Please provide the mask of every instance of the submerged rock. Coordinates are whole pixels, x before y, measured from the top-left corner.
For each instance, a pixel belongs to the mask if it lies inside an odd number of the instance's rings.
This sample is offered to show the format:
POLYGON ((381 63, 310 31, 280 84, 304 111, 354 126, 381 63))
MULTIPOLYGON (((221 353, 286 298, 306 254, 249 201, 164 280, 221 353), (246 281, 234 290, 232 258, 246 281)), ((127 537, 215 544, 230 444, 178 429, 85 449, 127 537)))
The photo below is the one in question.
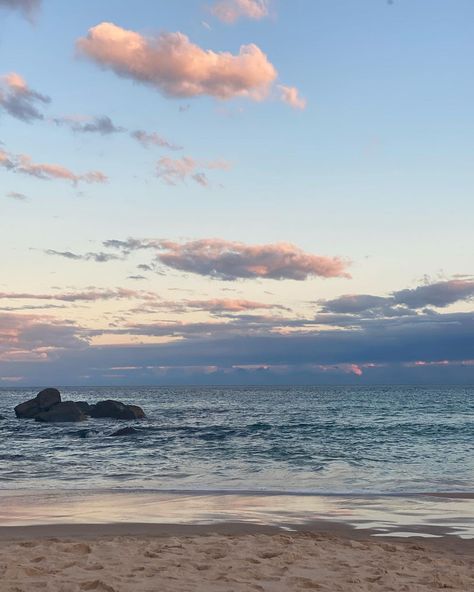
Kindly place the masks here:
POLYGON ((82 438, 87 438, 90 432, 90 430, 86 429, 81 429, 74 433, 79 437, 82 438))
POLYGON ((135 405, 127 405, 121 402, 113 400, 104 400, 106 401, 101 401, 94 405, 90 412, 90 416, 94 418, 109 418, 127 420, 140 419, 146 417, 143 409, 135 405))
POLYGON ((110 437, 117 437, 133 435, 134 435, 140 432, 136 429, 132 427, 126 427, 116 431, 111 434, 110 433, 110 437))
POLYGON ((47 411, 39 413, 35 418, 35 421, 51 423, 54 422, 75 422, 85 420, 86 416, 75 402, 71 401, 65 401, 67 402, 62 402, 55 405, 47 411))
POLYGON ((39 392, 35 398, 22 403, 16 406, 14 410, 18 418, 34 418, 39 414, 47 411, 61 402, 61 396, 59 391, 54 388, 48 388, 39 392))

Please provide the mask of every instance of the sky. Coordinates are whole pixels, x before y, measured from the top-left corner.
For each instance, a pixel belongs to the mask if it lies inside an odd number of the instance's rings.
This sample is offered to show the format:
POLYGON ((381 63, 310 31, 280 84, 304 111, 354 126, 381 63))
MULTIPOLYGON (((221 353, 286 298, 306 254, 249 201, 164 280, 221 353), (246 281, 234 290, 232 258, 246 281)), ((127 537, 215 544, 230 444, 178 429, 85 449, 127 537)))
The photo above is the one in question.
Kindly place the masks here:
POLYGON ((0 211, 2 242, 0 289, 0 387, 31 385, 290 384, 474 384, 474 165, 473 1, 467 0, 133 0, 62 1, 58 0, 0 0, 0 211))

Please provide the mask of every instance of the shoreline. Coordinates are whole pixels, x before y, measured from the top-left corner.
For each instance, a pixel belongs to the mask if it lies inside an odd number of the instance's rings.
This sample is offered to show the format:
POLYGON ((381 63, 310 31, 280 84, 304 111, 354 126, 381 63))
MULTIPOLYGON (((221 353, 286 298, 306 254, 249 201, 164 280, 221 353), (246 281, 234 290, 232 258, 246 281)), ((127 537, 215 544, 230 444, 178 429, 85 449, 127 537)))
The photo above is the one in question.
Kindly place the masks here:
POLYGON ((247 528, 272 528, 297 532, 317 526, 318 531, 349 528, 353 531, 371 533, 372 538, 407 537, 448 537, 474 540, 474 505, 472 495, 436 494, 422 494, 409 496, 389 495, 363 495, 341 496, 333 495, 221 493, 133 491, 112 490, 104 491, 73 490, 57 491, 30 491, 0 490, 0 530, 18 528, 70 528, 85 529, 87 525, 105 528, 111 525, 116 529, 139 528, 135 525, 148 525, 147 529, 170 528, 222 528, 222 525, 238 524, 247 528))

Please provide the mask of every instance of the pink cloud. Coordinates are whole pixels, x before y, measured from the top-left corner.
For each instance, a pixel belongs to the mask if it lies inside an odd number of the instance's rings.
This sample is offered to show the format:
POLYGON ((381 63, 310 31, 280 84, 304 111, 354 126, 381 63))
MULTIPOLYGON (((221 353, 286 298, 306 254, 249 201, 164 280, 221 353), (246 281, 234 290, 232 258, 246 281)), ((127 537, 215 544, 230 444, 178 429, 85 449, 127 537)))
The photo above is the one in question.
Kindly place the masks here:
POLYGON ((175 185, 180 182, 184 182, 187 178, 191 178, 197 183, 205 187, 209 186, 210 183, 205 173, 201 169, 218 169, 225 170, 231 167, 227 161, 197 161, 191 157, 185 156, 175 159, 164 155, 157 163, 156 170, 156 175, 169 185, 175 185))
POLYGON ((239 278, 259 278, 304 280, 312 276, 329 277, 350 277, 346 270, 348 262, 336 257, 329 257, 310 254, 289 243, 278 243, 262 245, 252 245, 220 239, 202 239, 184 243, 162 240, 157 245, 163 252, 157 255, 158 261, 173 268, 226 280, 233 280, 239 278))
POLYGON ((42 113, 38 107, 50 103, 50 98, 30 88, 22 76, 14 72, 5 75, 0 78, 0 107, 2 107, 12 116, 26 122, 43 119, 44 117, 42 113))
POLYGON ((183 148, 178 145, 172 143, 167 140, 155 132, 147 132, 144 130, 135 130, 130 132, 130 136, 141 144, 143 147, 148 148, 151 146, 157 146, 170 149, 171 150, 179 150, 183 148))
POLYGON ((90 171, 83 174, 76 174, 69 169, 61 165, 44 163, 34 163, 29 155, 21 154, 15 155, 0 149, 0 166, 17 173, 24 174, 47 180, 56 179, 60 179, 70 181, 75 185, 79 182, 94 183, 104 183, 108 180, 106 175, 99 171, 90 171))
POLYGON ((211 13, 223 22, 231 24, 242 18, 247 18, 253 20, 260 20, 268 16, 269 16, 269 0, 218 0, 211 8, 211 13))
POLYGON ((267 97, 271 86, 277 77, 277 71, 258 46, 253 44, 243 45, 237 55, 226 52, 217 52, 206 50, 191 42, 187 36, 181 33, 165 33, 152 37, 146 37, 136 32, 124 29, 112 23, 103 22, 89 29, 87 36, 78 39, 76 44, 78 52, 105 68, 113 70, 116 74, 143 83, 152 85, 165 95, 171 97, 191 97, 206 95, 221 99, 229 99, 235 97, 244 97, 256 100, 261 100, 267 97))
POLYGON ((295 109, 304 110, 307 104, 306 99, 300 97, 299 92, 297 88, 283 85, 279 85, 278 87, 280 91, 280 99, 285 103, 295 109))

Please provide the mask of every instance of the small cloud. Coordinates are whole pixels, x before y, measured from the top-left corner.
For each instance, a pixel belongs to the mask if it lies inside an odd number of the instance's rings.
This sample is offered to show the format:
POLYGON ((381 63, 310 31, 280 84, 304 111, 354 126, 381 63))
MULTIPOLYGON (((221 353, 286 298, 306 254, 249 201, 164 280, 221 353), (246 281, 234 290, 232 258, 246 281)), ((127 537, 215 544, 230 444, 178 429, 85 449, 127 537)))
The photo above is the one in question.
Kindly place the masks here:
POLYGON ((18 201, 24 201, 28 199, 28 198, 25 194, 13 191, 8 193, 7 192, 7 197, 18 201))
POLYGON ((136 130, 131 132, 130 131, 130 136, 141 144, 143 147, 148 148, 151 146, 157 146, 170 149, 171 150, 179 150, 183 148, 178 145, 172 143, 167 140, 161 136, 154 132, 149 133, 143 130, 136 130))
POLYGON ((103 263, 108 262, 114 260, 120 260, 123 258, 115 254, 100 252, 90 252, 83 254, 77 254, 70 251, 59 251, 51 249, 46 249, 44 253, 51 256, 57 256, 68 259, 72 260, 95 261, 93 262, 103 263))
POLYGON ((217 0, 210 9, 211 13, 217 18, 223 22, 230 24, 232 24, 242 18, 247 18, 253 20, 260 20, 269 16, 270 0, 217 0))
POLYGON ((50 103, 51 99, 47 96, 40 93, 30 88, 22 76, 13 72, 0 77, 0 106, 4 108, 10 115, 22 121, 30 123, 34 120, 42 120, 44 117, 38 106, 50 103))
POLYGON ((59 179, 70 181, 75 185, 79 182, 94 183, 104 183, 108 180, 106 175, 99 171, 90 171, 83 174, 76 174, 69 169, 61 165, 44 163, 37 163, 33 162, 30 156, 25 154, 11 154, 0 148, 0 166, 16 173, 23 174, 46 180, 59 179))
POLYGON ((174 159, 165 155, 157 162, 156 175, 169 185, 176 185, 180 182, 184 182, 188 177, 201 186, 208 187, 210 183, 205 173, 201 169, 217 169, 226 170, 230 168, 230 164, 225 161, 197 161, 190 157, 184 156, 178 159, 174 159))
POLYGON ((67 125, 72 131, 80 133, 97 133, 103 135, 109 135, 126 131, 126 129, 120 126, 114 124, 110 117, 104 115, 104 116, 95 117, 91 119, 89 118, 67 117, 53 119, 57 125, 67 125))
POLYGON ((33 21, 37 11, 38 11, 41 4, 41 0, 0 0, 0 8, 4 8, 21 11, 25 17, 31 22, 33 21))
POLYGON ((295 109, 304 110, 306 107, 307 103, 306 99, 300 97, 298 89, 295 87, 291 87, 283 85, 279 85, 278 87, 280 91, 280 100, 295 109))

